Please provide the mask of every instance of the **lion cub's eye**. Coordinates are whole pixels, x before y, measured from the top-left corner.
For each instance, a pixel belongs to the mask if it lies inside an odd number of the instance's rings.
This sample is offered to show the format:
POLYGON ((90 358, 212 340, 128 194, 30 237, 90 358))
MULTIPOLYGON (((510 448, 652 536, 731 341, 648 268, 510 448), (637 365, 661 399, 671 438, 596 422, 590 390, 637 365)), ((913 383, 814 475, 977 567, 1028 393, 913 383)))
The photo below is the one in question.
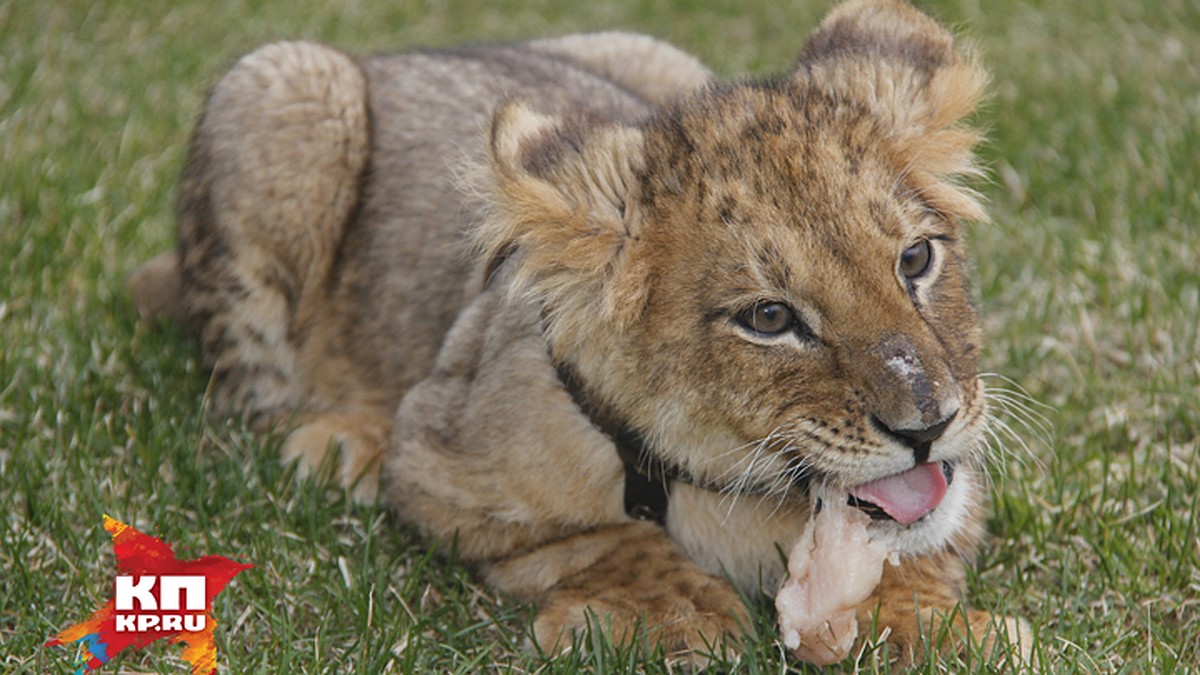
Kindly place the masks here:
POLYGON ((749 330, 762 335, 772 336, 781 334, 793 328, 796 324, 796 316, 794 310, 786 304, 775 302, 761 302, 738 314, 735 318, 740 325, 749 330))
POLYGON ((904 250, 901 255, 899 263, 899 270, 906 279, 913 280, 923 275, 928 271, 932 258, 932 247, 928 239, 924 239, 904 250))

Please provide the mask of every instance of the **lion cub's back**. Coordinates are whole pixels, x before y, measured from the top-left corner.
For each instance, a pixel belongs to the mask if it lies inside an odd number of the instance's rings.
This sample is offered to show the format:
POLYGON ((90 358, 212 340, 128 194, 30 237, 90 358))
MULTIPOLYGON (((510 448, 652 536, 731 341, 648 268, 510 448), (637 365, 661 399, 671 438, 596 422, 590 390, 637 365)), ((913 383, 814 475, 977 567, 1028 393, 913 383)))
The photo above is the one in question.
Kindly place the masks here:
POLYGON ((371 156, 361 186, 359 209, 346 231, 334 277, 333 310, 339 317, 330 347, 350 351, 378 386, 388 389, 397 397, 427 374, 445 334, 464 303, 482 288, 482 272, 475 271, 464 246, 464 234, 479 219, 478 207, 464 197, 457 182, 463 167, 484 157, 486 133, 495 107, 506 98, 520 98, 544 109, 581 108, 598 117, 629 120, 646 114, 650 106, 630 91, 568 59, 526 46, 472 48, 455 51, 425 51, 373 57, 360 63, 367 75, 371 133, 371 156))

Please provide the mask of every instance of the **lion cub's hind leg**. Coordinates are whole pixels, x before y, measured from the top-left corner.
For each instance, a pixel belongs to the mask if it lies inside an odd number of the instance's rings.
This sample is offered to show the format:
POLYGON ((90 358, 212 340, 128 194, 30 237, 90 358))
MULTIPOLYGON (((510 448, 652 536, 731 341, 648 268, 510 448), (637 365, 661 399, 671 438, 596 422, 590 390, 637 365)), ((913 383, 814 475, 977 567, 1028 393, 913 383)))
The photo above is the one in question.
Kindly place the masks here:
POLYGON ((212 405, 214 413, 242 415, 258 428, 281 422, 301 424, 285 446, 287 454, 302 461, 304 472, 321 464, 327 449, 339 447, 347 465, 337 473, 356 478, 370 473, 382 434, 373 415, 343 414, 357 392, 329 389, 355 389, 354 382, 323 383, 307 364, 321 359, 321 347, 311 340, 323 322, 335 320, 327 291, 339 246, 358 199, 360 178, 370 152, 365 77, 354 60, 336 50, 309 43, 271 43, 242 58, 215 86, 197 129, 181 188, 179 208, 179 259, 186 312, 199 331, 203 361, 212 371, 212 405))

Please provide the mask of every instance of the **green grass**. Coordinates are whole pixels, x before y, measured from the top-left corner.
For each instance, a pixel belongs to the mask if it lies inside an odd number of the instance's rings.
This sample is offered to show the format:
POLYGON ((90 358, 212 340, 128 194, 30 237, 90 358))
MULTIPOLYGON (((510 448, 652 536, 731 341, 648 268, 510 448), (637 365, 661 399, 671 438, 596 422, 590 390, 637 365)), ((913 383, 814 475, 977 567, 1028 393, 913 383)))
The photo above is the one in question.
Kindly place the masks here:
MULTIPOLYGON (((200 408, 205 386, 193 343, 176 330, 137 326, 121 281, 139 262, 172 245, 172 202, 190 128, 208 86, 236 56, 265 40, 306 36, 358 52, 534 36, 610 27, 641 30, 669 39, 729 75, 784 69, 828 4, 681 0, 563 4, 544 0, 197 2, 0 0, 0 512, 0 672, 70 672, 71 653, 40 644, 107 598, 113 562, 100 514, 108 513, 195 554, 220 553, 254 563, 217 602, 219 655, 227 672, 473 672, 489 667, 522 671, 663 670, 662 662, 603 646, 548 662, 527 649, 530 609, 483 588, 459 563, 430 555, 430 546, 396 524, 380 509, 349 504, 337 494, 293 479, 277 462, 277 443, 259 441, 237 426, 205 422, 200 408)), ((989 128, 991 223, 972 228, 979 294, 989 342, 984 369, 1010 377, 1045 404, 1052 435, 1020 430, 1031 446, 996 476, 991 542, 970 581, 976 604, 1025 616, 1039 629, 1038 664, 1057 671, 1166 672, 1200 664, 1200 440, 1200 6, 1190 0, 1079 2, 941 0, 922 4, 970 36, 993 72, 993 99, 978 119, 989 128)), ((807 667, 785 662, 767 616, 742 668, 769 672, 807 667)), ((158 645, 120 659, 123 671, 186 672, 175 647, 158 645)), ((974 661, 941 665, 947 672, 979 668, 974 661)))

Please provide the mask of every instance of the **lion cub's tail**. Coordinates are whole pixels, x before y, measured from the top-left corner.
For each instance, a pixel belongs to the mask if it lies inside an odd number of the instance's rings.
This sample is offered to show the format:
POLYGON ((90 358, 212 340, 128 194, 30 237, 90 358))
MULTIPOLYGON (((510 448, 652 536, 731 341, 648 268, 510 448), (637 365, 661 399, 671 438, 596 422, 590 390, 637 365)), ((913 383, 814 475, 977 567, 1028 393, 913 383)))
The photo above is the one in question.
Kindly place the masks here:
POLYGON ((161 319, 180 321, 184 319, 182 279, 177 251, 170 251, 161 254, 143 264, 126 279, 126 286, 130 291, 137 314, 141 320, 151 322, 161 319))

